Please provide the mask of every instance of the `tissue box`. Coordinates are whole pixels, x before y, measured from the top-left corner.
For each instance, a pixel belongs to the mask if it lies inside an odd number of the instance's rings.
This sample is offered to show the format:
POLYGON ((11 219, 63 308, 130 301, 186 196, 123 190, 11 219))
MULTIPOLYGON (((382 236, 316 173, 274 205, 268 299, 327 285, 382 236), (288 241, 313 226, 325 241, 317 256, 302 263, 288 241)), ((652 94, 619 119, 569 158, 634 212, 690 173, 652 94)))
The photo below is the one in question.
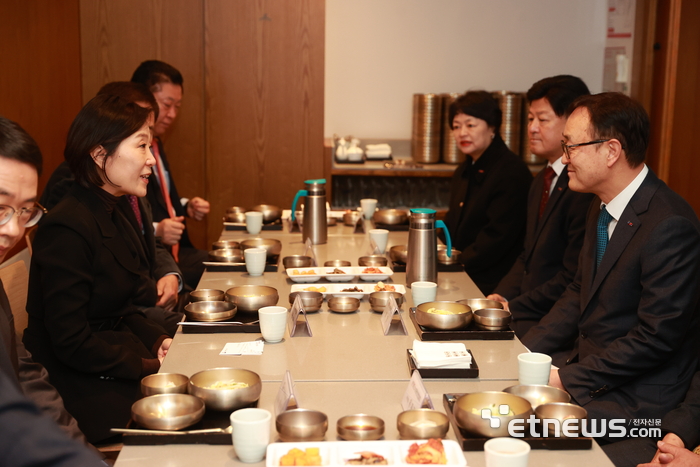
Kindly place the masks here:
POLYGON ((479 378, 479 369, 476 361, 473 355, 469 349, 466 350, 472 357, 470 368, 418 368, 414 358, 411 354, 411 349, 407 349, 407 358, 409 370, 409 374, 413 374, 413 371, 418 371, 422 378, 427 379, 431 378, 436 379, 454 379, 475 378, 479 378))

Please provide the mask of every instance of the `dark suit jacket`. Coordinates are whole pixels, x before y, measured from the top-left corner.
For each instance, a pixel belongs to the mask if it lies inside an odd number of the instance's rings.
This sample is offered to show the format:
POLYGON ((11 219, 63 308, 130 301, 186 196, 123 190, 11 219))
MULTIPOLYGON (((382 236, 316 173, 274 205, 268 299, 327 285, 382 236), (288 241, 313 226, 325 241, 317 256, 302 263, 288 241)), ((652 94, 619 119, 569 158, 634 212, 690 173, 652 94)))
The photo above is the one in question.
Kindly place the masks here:
POLYGON ((666 415, 662 420, 662 430, 666 432, 671 432, 677 435, 684 441, 685 447, 691 451, 700 444, 700 370, 694 376, 689 390, 683 402, 675 409, 666 415))
POLYGON ((151 307, 156 301, 155 285, 143 286, 144 277, 140 254, 134 255, 127 242, 129 238, 138 240, 138 236, 125 225, 126 220, 118 204, 111 216, 95 192, 75 184, 70 192, 40 223, 35 239, 30 275, 28 301, 29 324, 24 336, 24 343, 35 359, 46 367, 68 410, 76 419, 89 441, 96 442, 110 436, 109 427, 124 426, 130 416, 130 406, 139 396, 139 379, 147 374, 156 372, 159 366, 155 353, 167 332, 140 312, 136 302, 150 299, 151 307))
POLYGON ((534 178, 528 197, 527 223, 524 249, 507 275, 501 281, 494 291, 509 300, 509 307, 513 317, 512 327, 520 338, 548 312, 573 280, 578 264, 578 259, 584 236, 586 212, 594 196, 590 194, 573 192, 568 186, 569 177, 566 167, 559 177, 551 193, 541 219, 538 219, 541 196, 544 183, 544 170, 534 178))
POLYGON ((511 152, 500 137, 496 136, 489 147, 472 166, 470 157, 456 169, 452 178, 449 210, 445 220, 453 242, 453 247, 461 251, 460 260, 471 278, 484 294, 491 293, 500 280, 509 270, 522 249, 525 232, 527 192, 533 177, 523 160, 511 152))
POLYGON ((14 318, 1 281, 0 282, 0 348, 4 348, 4 352, 0 352, 0 371, 6 374, 9 380, 46 415, 59 425, 70 437, 85 444, 85 437, 78 427, 76 420, 66 411, 62 399, 55 388, 50 384, 48 372, 42 365, 34 362, 22 343, 16 336, 14 318))
MULTIPOLYGON (((151 205, 153 221, 158 222, 170 217, 165 200, 162 193, 161 186, 155 173, 157 169, 154 165, 153 170, 149 180, 146 198, 151 205)), ((170 167, 161 141, 156 139, 164 167, 170 175, 170 188, 169 193, 173 207, 177 216, 187 216, 186 209, 182 205, 180 201, 181 197, 178 193, 172 172, 170 171, 170 167)), ((190 248, 194 248, 189 238, 187 228, 185 228, 180 241, 181 247, 190 248)))
POLYGON ((597 274, 595 270, 596 229, 599 205, 594 202, 588 215, 584 243, 575 279, 551 311, 522 340, 531 351, 550 353, 575 342, 575 349, 567 365, 559 370, 561 381, 574 400, 588 410, 589 418, 660 418, 683 400, 697 365, 700 341, 697 337, 700 325, 700 224, 692 208, 650 171, 624 211, 611 237, 597 274))
MULTIPOLYGON (((14 466, 92 467, 107 465, 85 447, 70 439, 50 420, 46 417, 27 399, 21 394, 9 376, 0 371, 0 455, 3 465, 14 466)), ((0 354, 4 352, 4 348, 0 348, 0 354)))

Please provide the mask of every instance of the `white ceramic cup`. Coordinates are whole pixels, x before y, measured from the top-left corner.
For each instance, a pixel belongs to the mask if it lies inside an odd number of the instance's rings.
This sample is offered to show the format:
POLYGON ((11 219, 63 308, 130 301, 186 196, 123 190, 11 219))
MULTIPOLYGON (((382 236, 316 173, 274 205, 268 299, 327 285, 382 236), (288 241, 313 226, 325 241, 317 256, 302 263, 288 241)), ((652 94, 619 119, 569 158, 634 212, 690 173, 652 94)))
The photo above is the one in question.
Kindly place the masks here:
POLYGON ((552 359, 550 356, 540 353, 523 353, 518 355, 519 371, 519 383, 522 385, 547 385, 549 381, 552 359))
POLYGON ((233 412, 230 416, 233 443, 237 456, 242 462, 249 463, 255 463, 263 460, 266 453, 267 447, 270 442, 271 418, 271 413, 265 409, 255 408, 244 408, 233 412))
POLYGON ((418 282, 413 282, 411 285, 411 292, 414 306, 417 306, 423 303, 435 301, 437 292, 437 284, 433 282, 420 281, 418 282))
POLYGON ((485 461, 486 467, 527 467, 529 455, 531 449, 528 443, 522 440, 506 437, 494 438, 485 442, 484 447, 485 461))
POLYGON ((371 219, 376 209, 377 203, 377 199, 361 199, 360 202, 362 210, 364 214, 365 219, 371 219))
POLYGON ((378 249, 379 249, 379 253, 383 254, 385 253, 388 241, 388 237, 389 231, 385 229, 370 229, 369 234, 370 238, 373 239, 376 244, 378 249))
POLYGON ((287 308, 280 306, 267 306, 259 309, 258 313, 259 317, 262 336, 265 341, 271 343, 281 342, 284 337, 288 315, 287 312, 287 308))
POLYGON ((267 252, 264 248, 249 248, 244 250, 244 254, 246 269, 249 275, 254 277, 262 275, 265 269, 267 252))
POLYGON ((254 211, 245 211, 246 222, 246 226, 248 233, 253 234, 257 234, 261 231, 263 223, 263 216, 262 212, 254 211))

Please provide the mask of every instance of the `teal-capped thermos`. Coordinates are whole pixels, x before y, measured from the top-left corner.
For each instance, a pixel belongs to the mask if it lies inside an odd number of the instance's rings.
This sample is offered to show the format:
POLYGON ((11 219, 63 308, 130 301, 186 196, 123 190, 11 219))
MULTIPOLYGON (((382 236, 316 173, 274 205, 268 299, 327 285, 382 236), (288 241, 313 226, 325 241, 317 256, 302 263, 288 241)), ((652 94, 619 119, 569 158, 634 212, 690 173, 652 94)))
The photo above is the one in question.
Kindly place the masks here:
POLYGON ((408 244, 407 251, 406 276, 407 287, 414 282, 421 281, 437 282, 437 243, 436 228, 444 228, 447 245, 447 255, 451 255, 452 248, 450 235, 443 221, 435 221, 436 211, 432 209, 421 209, 411 209, 408 244))
POLYGON ((292 205, 291 218, 294 222, 296 211, 297 201, 301 196, 305 196, 304 207, 304 213, 302 223, 303 240, 310 238, 313 244, 325 244, 327 241, 327 223, 325 179, 305 180, 306 189, 298 192, 295 197, 292 205))

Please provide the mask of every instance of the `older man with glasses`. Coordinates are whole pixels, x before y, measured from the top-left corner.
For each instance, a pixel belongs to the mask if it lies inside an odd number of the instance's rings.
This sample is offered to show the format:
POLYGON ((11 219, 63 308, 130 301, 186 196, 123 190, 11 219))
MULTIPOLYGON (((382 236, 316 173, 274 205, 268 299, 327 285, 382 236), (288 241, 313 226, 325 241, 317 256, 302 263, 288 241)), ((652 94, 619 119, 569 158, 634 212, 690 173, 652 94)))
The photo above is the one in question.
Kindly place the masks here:
MULTIPOLYGON (((598 196, 589 209, 578 271, 573 282, 548 314, 524 336, 523 343, 532 351, 550 354, 573 343, 574 348, 564 366, 551 372, 550 385, 569 391, 573 401, 587 409, 589 418, 607 426, 612 419, 623 419, 629 427, 634 421, 660 419, 682 401, 690 384, 698 362, 700 315, 700 223, 691 206, 657 177, 644 163, 649 137, 649 119, 642 105, 617 92, 580 97, 574 103, 563 133, 564 162, 567 166, 570 189, 598 196)), ((603 444, 621 440, 608 432, 599 441, 603 444)))

